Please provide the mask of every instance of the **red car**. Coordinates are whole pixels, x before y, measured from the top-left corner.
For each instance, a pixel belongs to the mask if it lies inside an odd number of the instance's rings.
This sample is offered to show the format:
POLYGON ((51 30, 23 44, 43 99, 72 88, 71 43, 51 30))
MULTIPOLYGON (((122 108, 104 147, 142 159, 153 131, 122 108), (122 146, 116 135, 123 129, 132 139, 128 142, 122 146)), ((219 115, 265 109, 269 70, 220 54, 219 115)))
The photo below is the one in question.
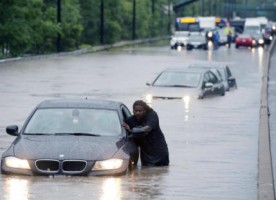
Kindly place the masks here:
POLYGON ((238 48, 241 46, 250 47, 252 48, 256 46, 257 42, 256 44, 256 41, 251 35, 247 34, 240 34, 242 35, 238 35, 235 41, 235 47, 238 48))

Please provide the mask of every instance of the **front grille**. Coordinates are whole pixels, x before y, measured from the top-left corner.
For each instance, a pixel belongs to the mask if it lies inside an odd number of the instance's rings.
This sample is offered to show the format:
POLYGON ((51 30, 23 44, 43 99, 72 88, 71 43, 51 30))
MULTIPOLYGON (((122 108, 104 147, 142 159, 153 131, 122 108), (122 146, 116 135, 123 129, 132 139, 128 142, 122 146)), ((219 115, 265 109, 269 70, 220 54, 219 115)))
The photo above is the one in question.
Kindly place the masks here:
POLYGON ((51 174, 55 174, 63 172, 64 173, 69 173, 73 174, 83 172, 85 169, 87 165, 87 162, 83 160, 67 160, 61 161, 57 160, 45 159, 40 159, 35 162, 35 165, 38 171, 42 173, 51 174))
POLYGON ((65 172, 81 172, 85 170, 87 163, 86 161, 76 160, 66 160, 62 162, 62 170, 65 172))
POLYGON ((60 167, 60 162, 57 160, 52 160, 44 159, 42 160, 37 160, 35 163, 36 167, 38 170, 39 171, 49 173, 57 173, 59 171, 60 167))

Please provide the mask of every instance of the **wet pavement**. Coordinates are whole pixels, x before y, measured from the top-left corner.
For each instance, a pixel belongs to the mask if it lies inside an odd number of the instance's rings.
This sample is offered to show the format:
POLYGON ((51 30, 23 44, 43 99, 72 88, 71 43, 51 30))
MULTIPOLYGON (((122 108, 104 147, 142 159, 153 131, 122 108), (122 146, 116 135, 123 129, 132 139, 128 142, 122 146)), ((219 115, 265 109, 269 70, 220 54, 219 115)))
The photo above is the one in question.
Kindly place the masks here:
POLYGON ((184 67, 189 64, 210 61, 215 61, 228 63, 238 83, 238 89, 230 91, 223 97, 208 98, 201 100, 193 100, 187 107, 180 101, 157 101, 153 103, 153 107, 159 115, 161 127, 165 135, 169 147, 171 163, 169 167, 151 168, 138 168, 132 172, 120 177, 66 177, 62 176, 48 177, 0 176, 0 199, 8 200, 15 199, 74 199, 78 198, 93 199, 166 199, 211 200, 215 199, 226 200, 252 200, 257 199, 258 165, 258 139, 260 95, 262 71, 267 54, 261 49, 252 50, 245 48, 238 49, 222 47, 216 51, 173 51, 166 47, 129 48, 117 51, 112 51, 74 56, 63 56, 44 59, 12 62, 8 63, 0 63, 0 111, 0 154, 6 149, 15 137, 5 134, 5 126, 12 124, 17 124, 21 126, 33 107, 43 100, 59 98, 104 98, 123 101, 131 109, 133 101, 141 98, 142 93, 146 88, 145 83, 152 80, 161 70, 170 67, 184 67))

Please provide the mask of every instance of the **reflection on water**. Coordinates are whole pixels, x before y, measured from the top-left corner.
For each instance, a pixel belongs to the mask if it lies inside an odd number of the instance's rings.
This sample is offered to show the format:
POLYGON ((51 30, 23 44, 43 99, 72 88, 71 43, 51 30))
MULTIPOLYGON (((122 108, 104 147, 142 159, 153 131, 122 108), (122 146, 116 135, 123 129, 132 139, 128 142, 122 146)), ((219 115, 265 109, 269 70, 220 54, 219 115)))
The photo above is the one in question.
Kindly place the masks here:
POLYGON ((208 43, 208 60, 209 62, 212 61, 213 50, 214 46, 213 48, 213 44, 210 40, 208 43))
POLYGON ((102 200, 120 200, 122 198, 121 189, 121 180, 120 178, 116 178, 112 177, 105 180, 104 181, 102 187, 102 196, 99 198, 102 200))
POLYGON ((165 191, 166 187, 163 180, 169 174, 169 167, 142 167, 141 169, 133 171, 131 176, 130 174, 129 179, 129 184, 130 188, 129 190, 133 193, 134 191, 136 195, 139 196, 139 199, 151 199, 155 198, 158 199, 158 197, 162 196, 164 191, 165 191))
POLYGON ((189 109, 190 99, 188 100, 184 100, 184 121, 187 122, 189 117, 189 109))
POLYGON ((18 178, 13 178, 13 177, 11 178, 7 178, 5 182, 4 186, 5 200, 28 200, 29 198, 29 180, 22 179, 18 178))
MULTIPOLYGON (((263 64, 264 52, 264 48, 260 48, 259 46, 258 51, 258 60, 259 58, 258 62, 259 72, 263 72, 262 71, 263 67, 262 68, 263 64)), ((263 73, 259 73, 261 74, 263 73)))

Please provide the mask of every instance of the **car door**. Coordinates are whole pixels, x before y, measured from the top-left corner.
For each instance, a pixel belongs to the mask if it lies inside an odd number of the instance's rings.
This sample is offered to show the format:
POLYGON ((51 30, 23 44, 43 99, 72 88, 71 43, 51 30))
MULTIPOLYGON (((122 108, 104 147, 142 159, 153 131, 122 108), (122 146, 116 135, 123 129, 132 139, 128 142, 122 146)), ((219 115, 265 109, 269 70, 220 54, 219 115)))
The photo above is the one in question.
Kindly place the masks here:
POLYGON ((213 85, 210 89, 210 95, 219 94, 221 93, 221 87, 222 83, 220 82, 218 78, 212 71, 208 71, 207 74, 209 78, 209 81, 207 81, 213 84, 213 85))
POLYGON ((213 84, 212 93, 213 94, 221 94, 222 92, 223 83, 219 80, 219 79, 213 72, 209 71, 208 74, 210 78, 210 82, 213 84))
POLYGON ((211 87, 207 86, 207 84, 211 83, 210 77, 208 72, 206 72, 205 74, 204 72, 203 79, 203 96, 207 96, 212 94, 213 93, 212 89, 213 91, 213 86, 211 87))

